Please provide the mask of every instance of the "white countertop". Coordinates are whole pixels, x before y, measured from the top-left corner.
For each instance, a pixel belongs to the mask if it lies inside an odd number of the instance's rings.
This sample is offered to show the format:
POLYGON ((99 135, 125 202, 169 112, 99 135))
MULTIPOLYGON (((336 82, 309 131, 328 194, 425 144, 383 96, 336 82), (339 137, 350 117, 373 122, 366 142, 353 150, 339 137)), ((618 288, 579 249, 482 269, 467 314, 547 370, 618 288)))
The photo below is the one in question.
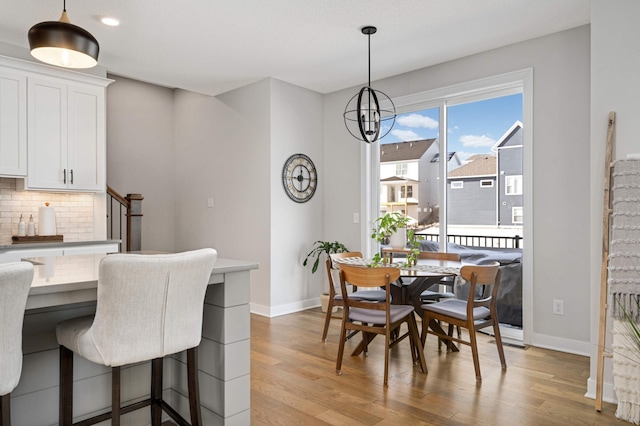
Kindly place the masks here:
MULTIPOLYGON (((27 303, 27 309, 31 309, 90 301, 95 301, 97 296, 98 271, 101 259, 108 254, 103 254, 76 255, 41 257, 22 259, 34 263, 34 277, 27 303)), ((259 267, 258 263, 218 258, 213 269, 210 284, 221 282, 221 274, 255 269, 259 267)))
POLYGON ((4 251, 17 250, 34 249, 49 248, 53 248, 73 246, 73 247, 80 246, 86 246, 106 244, 118 244, 122 241, 118 239, 116 240, 109 240, 87 241, 59 242, 48 242, 32 243, 12 244, 8 244, 0 245, 0 252, 4 251))

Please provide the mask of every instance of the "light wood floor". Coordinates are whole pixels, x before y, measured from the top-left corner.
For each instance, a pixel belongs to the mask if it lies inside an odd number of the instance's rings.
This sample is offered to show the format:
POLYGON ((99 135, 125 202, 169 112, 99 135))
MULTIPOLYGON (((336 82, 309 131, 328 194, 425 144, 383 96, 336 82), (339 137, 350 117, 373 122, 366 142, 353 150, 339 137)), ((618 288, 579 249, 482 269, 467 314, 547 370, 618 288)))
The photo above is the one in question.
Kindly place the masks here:
POLYGON ((470 348, 464 345, 459 353, 438 352, 435 336, 428 336, 425 351, 429 372, 426 376, 412 364, 407 340, 392 350, 387 388, 383 387, 384 341, 377 338, 370 347, 368 357, 351 357, 350 353, 357 343, 358 337, 347 342, 341 377, 335 374, 335 364, 339 333, 339 319, 332 320, 327 343, 320 341, 324 316, 318 308, 271 319, 255 315, 251 316, 251 425, 545 425, 630 425, 615 418, 615 405, 604 403, 602 413, 595 412, 593 400, 584 397, 589 370, 589 358, 536 348, 526 349, 504 346, 508 369, 502 372, 493 338, 481 335, 479 341, 480 362, 483 378, 481 385, 476 384, 470 348))

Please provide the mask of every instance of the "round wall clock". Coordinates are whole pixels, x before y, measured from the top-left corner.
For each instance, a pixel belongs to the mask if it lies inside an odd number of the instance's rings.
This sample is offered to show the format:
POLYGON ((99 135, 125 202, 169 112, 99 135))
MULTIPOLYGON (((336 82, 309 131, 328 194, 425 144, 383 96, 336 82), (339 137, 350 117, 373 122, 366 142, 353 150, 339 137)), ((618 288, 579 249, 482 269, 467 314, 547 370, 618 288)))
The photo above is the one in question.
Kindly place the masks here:
POLYGON ((309 157, 303 154, 293 154, 286 161, 283 168, 282 177, 283 184, 286 194, 294 201, 300 203, 306 202, 314 195, 317 185, 317 174, 315 166, 309 157))

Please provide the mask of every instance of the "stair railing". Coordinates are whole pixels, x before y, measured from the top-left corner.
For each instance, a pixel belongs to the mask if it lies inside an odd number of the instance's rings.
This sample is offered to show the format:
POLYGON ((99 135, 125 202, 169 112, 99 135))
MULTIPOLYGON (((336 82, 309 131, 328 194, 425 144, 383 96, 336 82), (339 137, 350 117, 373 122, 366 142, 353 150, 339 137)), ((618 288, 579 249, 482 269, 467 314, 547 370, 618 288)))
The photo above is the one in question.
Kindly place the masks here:
POLYGON ((107 185, 107 234, 110 239, 121 239, 120 252, 132 252, 141 250, 142 224, 142 204, 143 196, 140 194, 128 194, 124 197, 112 188, 107 185))

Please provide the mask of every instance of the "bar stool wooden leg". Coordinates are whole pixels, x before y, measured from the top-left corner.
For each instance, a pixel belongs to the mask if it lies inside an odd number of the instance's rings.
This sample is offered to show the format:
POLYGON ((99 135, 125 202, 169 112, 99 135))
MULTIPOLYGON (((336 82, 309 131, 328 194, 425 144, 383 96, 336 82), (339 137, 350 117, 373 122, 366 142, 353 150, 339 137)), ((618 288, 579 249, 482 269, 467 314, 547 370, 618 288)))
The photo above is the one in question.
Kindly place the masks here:
POLYGON ((120 416, 121 412, 120 401, 121 379, 121 374, 120 367, 112 367, 112 399, 111 426, 120 426, 120 416))
POLYGON ((60 384, 59 397, 60 401, 59 424, 62 426, 71 426, 73 422, 73 356, 74 356, 72 351, 61 345, 60 348, 60 384))
POLYGON ((200 403, 198 373, 198 358, 197 347, 187 350, 188 389, 191 420, 192 426, 201 426, 203 423, 200 403))
POLYGON ((151 395, 151 414, 152 426, 161 426, 162 408, 161 404, 162 398, 162 388, 163 366, 163 358, 157 358, 152 361, 151 395))
POLYGON ((10 405, 10 393, 5 395, 0 396, 0 426, 11 426, 10 405))

